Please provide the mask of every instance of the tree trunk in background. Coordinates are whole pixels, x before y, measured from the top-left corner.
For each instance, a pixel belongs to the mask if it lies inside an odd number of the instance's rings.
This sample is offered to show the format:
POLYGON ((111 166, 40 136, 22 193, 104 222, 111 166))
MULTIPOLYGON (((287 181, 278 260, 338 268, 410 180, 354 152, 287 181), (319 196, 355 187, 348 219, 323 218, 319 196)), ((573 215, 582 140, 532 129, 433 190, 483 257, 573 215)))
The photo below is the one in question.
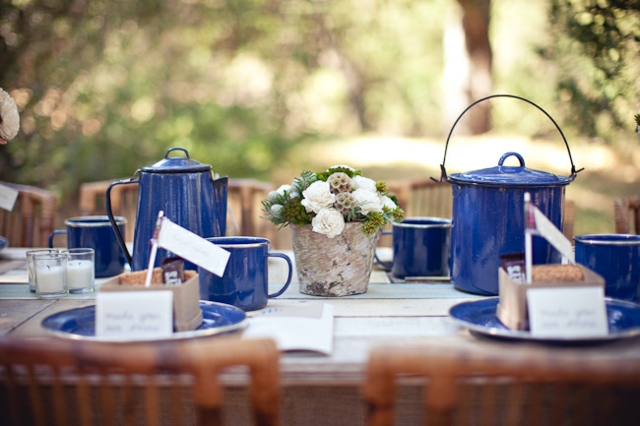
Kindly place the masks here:
MULTIPOLYGON (((444 75, 443 82, 444 102, 443 114, 444 126, 449 130, 455 120, 469 104, 476 100, 491 94, 492 88, 492 53, 489 38, 490 8, 490 0, 457 0, 460 6, 459 13, 448 22, 445 28, 444 43, 444 75)), ((491 129, 490 114, 490 104, 485 102, 477 105, 469 111, 456 127, 456 133, 465 134, 481 134, 491 129)))

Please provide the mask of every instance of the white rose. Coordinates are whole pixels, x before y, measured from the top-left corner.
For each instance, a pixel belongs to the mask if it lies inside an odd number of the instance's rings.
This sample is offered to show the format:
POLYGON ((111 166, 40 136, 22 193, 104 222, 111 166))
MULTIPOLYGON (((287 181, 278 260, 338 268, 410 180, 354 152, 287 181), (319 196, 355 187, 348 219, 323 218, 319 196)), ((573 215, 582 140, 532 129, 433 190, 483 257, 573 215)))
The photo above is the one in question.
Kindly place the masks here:
POLYGON ((331 192, 329 183, 322 181, 316 181, 310 185, 307 189, 302 192, 304 198, 301 202, 307 212, 313 212, 317 213, 326 208, 332 207, 335 201, 335 196, 331 192))
POLYGON ((355 190, 360 189, 365 189, 376 193, 376 182, 373 180, 365 177, 359 176, 354 176, 352 179, 352 186, 355 190))
POLYGON ((333 238, 341 233, 346 225, 343 217, 335 208, 327 208, 319 211, 315 217, 312 220, 313 231, 324 234, 329 238, 333 238))
POLYGON ((364 189, 360 188, 351 193, 357 204, 360 207, 363 214, 367 215, 371 212, 381 212, 383 204, 380 196, 377 192, 364 189))
POLYGON ((385 208, 386 207, 391 210, 395 210, 397 207, 393 200, 391 200, 388 196, 384 196, 381 198, 382 204, 385 208))

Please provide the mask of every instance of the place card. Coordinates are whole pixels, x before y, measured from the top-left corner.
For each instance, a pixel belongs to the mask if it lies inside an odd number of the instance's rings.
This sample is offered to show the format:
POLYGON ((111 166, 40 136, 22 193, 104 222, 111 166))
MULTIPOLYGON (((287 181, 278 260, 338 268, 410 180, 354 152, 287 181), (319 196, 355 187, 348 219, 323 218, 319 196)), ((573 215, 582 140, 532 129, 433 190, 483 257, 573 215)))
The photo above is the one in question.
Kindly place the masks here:
POLYGON ((5 185, 0 185, 0 208, 10 211, 12 211, 16 200, 19 193, 20 192, 5 185))
POLYGON ((169 291, 156 291, 152 292, 138 291, 130 292, 98 292, 96 299, 96 315, 95 320, 97 337, 106 337, 129 340, 170 337, 173 332, 173 293, 169 291))
POLYGON ((212 243, 192 232, 174 223, 165 217, 161 217, 161 222, 160 229, 157 237, 158 241, 158 246, 172 252, 176 255, 197 265, 220 277, 223 276, 230 254, 228 251, 212 243))
POLYGON ((582 337, 587 338, 604 336, 608 335, 608 323, 603 288, 599 287, 560 287, 556 288, 531 288, 527 292, 529 323, 532 336, 550 338, 577 338, 582 337))

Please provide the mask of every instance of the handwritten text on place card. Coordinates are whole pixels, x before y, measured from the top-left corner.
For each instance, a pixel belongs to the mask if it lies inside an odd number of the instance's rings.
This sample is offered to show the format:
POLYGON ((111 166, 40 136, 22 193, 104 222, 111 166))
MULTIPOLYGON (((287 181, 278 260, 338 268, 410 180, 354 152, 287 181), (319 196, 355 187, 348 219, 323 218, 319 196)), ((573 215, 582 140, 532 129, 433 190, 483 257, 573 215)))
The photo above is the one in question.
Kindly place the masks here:
POLYGON ((162 221, 161 229, 158 235, 158 245, 163 248, 205 269, 218 276, 222 277, 230 255, 228 251, 223 249, 190 231, 172 222, 165 217, 162 221))
POLYGON ((582 287, 574 288, 561 287, 557 288, 534 288, 527 290, 529 321, 532 336, 562 338, 593 337, 604 336, 608 335, 608 324, 603 289, 599 287, 582 287))
POLYGON ((107 336, 126 339, 139 337, 148 338, 156 338, 172 336, 173 330, 173 293, 169 291, 135 291, 131 292, 98 292, 96 299, 96 336, 103 337, 107 336))
POLYGON ((18 191, 5 185, 0 185, 0 208, 10 211, 12 211, 16 200, 19 193, 18 191))

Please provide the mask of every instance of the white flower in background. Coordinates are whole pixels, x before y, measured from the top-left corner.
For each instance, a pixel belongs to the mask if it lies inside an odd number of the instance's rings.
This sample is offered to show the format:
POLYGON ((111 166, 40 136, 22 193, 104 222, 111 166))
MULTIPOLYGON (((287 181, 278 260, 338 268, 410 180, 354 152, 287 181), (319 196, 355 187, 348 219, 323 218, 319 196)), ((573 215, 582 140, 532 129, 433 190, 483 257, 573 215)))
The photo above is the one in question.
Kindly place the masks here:
POLYGON ((311 184, 307 189, 302 192, 304 198, 301 202, 307 212, 312 212, 319 213, 322 209, 326 209, 332 207, 335 201, 335 196, 331 192, 329 183, 320 180, 311 184))
POLYGON ((291 187, 291 185, 286 184, 282 184, 276 191, 277 193, 281 195, 284 195, 285 191, 290 191, 291 187))
POLYGON ((10 95, 1 88, 0 89, 0 144, 4 144, 15 137, 19 130, 19 116, 18 109, 14 100, 10 95))
POLYGON ((397 208, 397 206, 394 201, 389 198, 389 197, 385 195, 386 196, 382 196, 381 199, 383 207, 387 207, 388 209, 393 210, 397 208))
POLYGON ((279 204, 275 204, 271 206, 270 212, 274 217, 279 218, 281 217, 282 212, 284 208, 285 207, 279 204))
POLYGON ((359 189, 365 189, 376 193, 376 182, 373 180, 365 177, 359 176, 354 176, 352 179, 352 188, 356 190, 359 189))
POLYGON ((333 238, 341 233, 346 225, 342 214, 333 208, 326 208, 320 210, 312 220, 313 231, 324 234, 329 238, 333 238))
POLYGON ((285 191, 290 191, 291 187, 290 185, 285 184, 280 186, 277 190, 271 191, 269 192, 268 196, 269 200, 273 202, 277 202, 279 197, 284 195, 285 191))
POLYGON ((371 191, 366 189, 360 188, 351 193, 357 204, 360 207, 363 214, 367 215, 371 212, 381 212, 383 204, 380 195, 375 191, 371 191))

